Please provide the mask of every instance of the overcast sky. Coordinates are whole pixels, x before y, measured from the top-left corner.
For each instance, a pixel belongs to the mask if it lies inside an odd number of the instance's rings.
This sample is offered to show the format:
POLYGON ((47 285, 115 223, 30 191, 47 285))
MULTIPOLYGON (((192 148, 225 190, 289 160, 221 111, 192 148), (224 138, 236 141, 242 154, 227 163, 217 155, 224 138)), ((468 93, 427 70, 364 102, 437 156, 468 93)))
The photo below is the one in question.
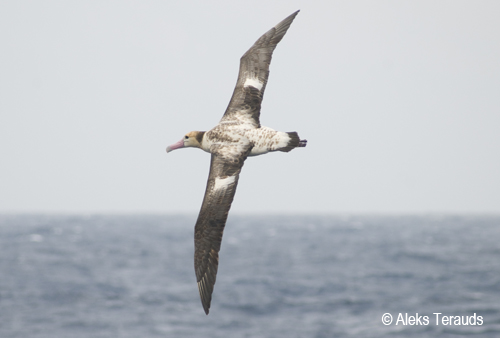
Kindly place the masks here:
POLYGON ((0 212, 153 212, 157 213, 198 212, 202 202, 211 156, 194 148, 165 153, 166 146, 179 140, 189 130, 208 130, 216 125, 224 112, 236 82, 240 57, 262 34, 297 9, 302 10, 275 51, 261 113, 261 124, 282 131, 297 131, 309 146, 286 153, 274 153, 248 159, 242 171, 232 213, 315 213, 500 213, 500 1, 230 1, 1 1, 0 10, 0 212))

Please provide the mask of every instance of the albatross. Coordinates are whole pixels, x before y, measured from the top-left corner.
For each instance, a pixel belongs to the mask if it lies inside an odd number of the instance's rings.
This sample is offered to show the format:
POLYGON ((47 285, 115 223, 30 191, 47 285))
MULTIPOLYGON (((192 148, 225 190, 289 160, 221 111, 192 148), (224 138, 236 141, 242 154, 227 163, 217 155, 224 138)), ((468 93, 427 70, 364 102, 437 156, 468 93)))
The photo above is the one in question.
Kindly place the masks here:
POLYGON ((167 147, 167 153, 177 149, 190 147, 199 148, 211 154, 210 170, 205 193, 200 212, 195 225, 195 242, 194 265, 201 302, 205 312, 208 316, 217 273, 219 254, 224 229, 244 161, 250 156, 255 156, 277 151, 288 152, 297 147, 305 147, 308 140, 301 140, 296 132, 279 132, 267 127, 261 126, 259 117, 261 105, 269 74, 269 67, 274 49, 284 36, 299 11, 296 11, 261 36, 241 58, 238 79, 228 107, 218 125, 208 131, 193 131, 186 134, 180 141, 167 147))

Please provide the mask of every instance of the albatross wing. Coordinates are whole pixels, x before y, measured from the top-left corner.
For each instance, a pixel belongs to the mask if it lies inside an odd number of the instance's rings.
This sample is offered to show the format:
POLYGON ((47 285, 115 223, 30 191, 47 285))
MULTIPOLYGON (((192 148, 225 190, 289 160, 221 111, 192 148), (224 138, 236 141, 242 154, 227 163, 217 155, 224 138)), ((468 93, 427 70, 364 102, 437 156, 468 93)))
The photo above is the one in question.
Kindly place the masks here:
POLYGON ((223 232, 230 207, 235 193, 240 171, 247 156, 250 150, 249 146, 238 156, 232 156, 228 158, 221 154, 212 154, 211 161, 210 171, 205 194, 201 209, 195 227, 195 251, 194 260, 195 270, 201 301, 206 314, 208 315, 218 267, 218 254, 220 249, 223 232))
MULTIPOLYGON (((230 102, 224 115, 219 124, 211 130, 203 134, 196 146, 212 153, 210 171, 204 198, 195 227, 195 255, 194 264, 201 301, 207 315, 209 311, 218 267, 218 260, 222 237, 228 214, 236 189, 240 172, 244 162, 255 146, 259 144, 255 139, 261 139, 264 134, 277 135, 278 133, 268 128, 264 131, 254 128, 260 128, 259 116, 262 99, 269 75, 269 67, 273 51, 285 34, 298 12, 297 11, 285 19, 258 39, 255 43, 241 58, 238 80, 230 102), (260 130, 255 136, 247 130, 260 130)), ((288 143, 284 144, 280 151, 290 151, 286 146, 292 139, 296 141, 293 147, 302 146, 296 133, 281 133, 288 143)), ((182 145, 191 146, 189 133, 185 137, 188 141, 182 139, 182 145)), ((274 150, 266 146, 259 154, 274 150)), ((272 138, 270 142, 278 142, 272 138)))
POLYGON ((273 51, 284 36, 299 11, 296 11, 260 37, 248 51, 244 54, 240 60, 240 66, 238 78, 231 100, 221 121, 232 121, 237 120, 251 124, 256 128, 260 128, 260 112, 261 104, 268 79, 271 60, 273 51))

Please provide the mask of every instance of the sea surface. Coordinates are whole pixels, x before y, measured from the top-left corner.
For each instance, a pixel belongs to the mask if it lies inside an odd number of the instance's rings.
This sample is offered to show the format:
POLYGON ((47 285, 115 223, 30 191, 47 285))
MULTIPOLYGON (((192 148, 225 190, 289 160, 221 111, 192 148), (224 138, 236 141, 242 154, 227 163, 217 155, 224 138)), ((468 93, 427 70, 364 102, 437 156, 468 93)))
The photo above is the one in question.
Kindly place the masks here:
POLYGON ((225 230, 220 257, 220 263, 210 314, 205 316, 199 298, 193 264, 193 231, 196 215, 163 216, 43 215, 0 215, 0 338, 201 337, 478 337, 500 337, 500 216, 230 216, 225 230))

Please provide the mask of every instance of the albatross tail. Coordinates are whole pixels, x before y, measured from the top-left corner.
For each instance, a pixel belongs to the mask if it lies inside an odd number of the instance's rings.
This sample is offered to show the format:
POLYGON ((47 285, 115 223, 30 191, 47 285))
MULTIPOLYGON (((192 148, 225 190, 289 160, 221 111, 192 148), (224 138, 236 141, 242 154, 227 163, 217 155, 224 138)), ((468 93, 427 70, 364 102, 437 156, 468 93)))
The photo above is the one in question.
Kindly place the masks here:
POLYGON ((297 147, 305 147, 307 144, 307 140, 301 140, 297 132, 288 132, 286 133, 290 138, 286 147, 279 149, 279 151, 286 152, 288 152, 297 147))

